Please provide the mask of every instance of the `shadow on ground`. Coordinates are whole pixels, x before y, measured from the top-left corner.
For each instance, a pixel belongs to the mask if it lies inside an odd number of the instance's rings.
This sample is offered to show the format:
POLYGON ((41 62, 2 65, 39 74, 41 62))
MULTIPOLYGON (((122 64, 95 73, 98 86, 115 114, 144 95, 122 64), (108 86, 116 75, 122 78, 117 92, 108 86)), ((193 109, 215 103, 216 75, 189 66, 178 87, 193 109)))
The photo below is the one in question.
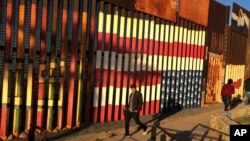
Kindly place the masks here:
POLYGON ((199 141, 208 140, 215 140, 220 141, 225 140, 225 138, 229 137, 229 135, 201 124, 197 124, 192 130, 188 131, 181 131, 168 128, 164 128, 160 127, 160 125, 156 126, 158 127, 156 128, 161 130, 157 130, 158 132, 155 130, 152 132, 151 133, 151 138, 147 141, 155 141, 157 136, 160 137, 160 141, 173 140, 180 141, 184 141, 201 140, 199 141))

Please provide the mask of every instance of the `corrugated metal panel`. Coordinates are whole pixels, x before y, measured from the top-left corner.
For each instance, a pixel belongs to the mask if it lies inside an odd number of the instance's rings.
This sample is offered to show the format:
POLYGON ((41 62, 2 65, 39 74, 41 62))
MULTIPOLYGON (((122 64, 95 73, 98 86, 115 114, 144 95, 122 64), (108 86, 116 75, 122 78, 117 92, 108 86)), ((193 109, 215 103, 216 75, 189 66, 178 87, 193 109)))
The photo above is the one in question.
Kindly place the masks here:
POLYGON ((206 27, 208 26, 208 18, 209 8, 210 0, 198 0, 200 1, 194 0, 179 0, 178 12, 180 17, 198 24, 202 25, 206 27))

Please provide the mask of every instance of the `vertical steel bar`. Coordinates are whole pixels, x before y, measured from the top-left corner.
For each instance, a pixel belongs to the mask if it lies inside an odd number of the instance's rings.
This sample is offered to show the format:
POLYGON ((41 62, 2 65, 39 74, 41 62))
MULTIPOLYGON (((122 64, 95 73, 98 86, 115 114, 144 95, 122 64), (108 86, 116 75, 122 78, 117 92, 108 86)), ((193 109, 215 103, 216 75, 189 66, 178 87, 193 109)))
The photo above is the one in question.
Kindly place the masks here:
POLYGON ((64 97, 66 93, 65 85, 66 67, 67 46, 67 28, 68 20, 67 22, 68 16, 68 1, 66 0, 62 0, 64 1, 59 1, 60 3, 60 7, 62 4, 62 30, 61 28, 62 36, 61 50, 60 53, 61 51, 60 59, 61 57, 60 66, 60 73, 59 84, 60 82, 59 90, 58 107, 57 124, 57 129, 61 130, 63 125, 63 120, 64 122, 65 117, 63 117, 63 116, 66 111, 64 111, 64 101, 65 101, 64 97))
POLYGON ((23 90, 24 90, 22 82, 23 80, 23 73, 24 65, 23 67, 24 57, 24 26, 25 6, 25 2, 26 1, 22 0, 18 2, 19 6, 19 9, 15 9, 19 11, 18 30, 18 36, 17 55, 16 71, 15 78, 16 76, 15 83, 15 96, 14 103, 15 107, 14 110, 13 131, 12 131, 14 135, 15 136, 17 137, 19 133, 21 120, 20 122, 21 115, 21 111, 22 99, 23 90))
POLYGON ((13 5, 14 5, 12 0, 8 0, 8 2, 4 1, 2 7, 6 8, 6 23, 5 27, 3 27, 6 31, 5 35, 5 39, 4 58, 4 69, 3 84, 2 95, 2 99, 1 118, 1 124, 0 135, 2 139, 6 139, 8 125, 9 125, 8 115, 9 113, 9 108, 8 106, 9 100, 8 96, 10 92, 9 93, 10 74, 9 69, 10 71, 10 56, 11 44, 11 40, 12 28, 11 30, 12 23, 13 5))

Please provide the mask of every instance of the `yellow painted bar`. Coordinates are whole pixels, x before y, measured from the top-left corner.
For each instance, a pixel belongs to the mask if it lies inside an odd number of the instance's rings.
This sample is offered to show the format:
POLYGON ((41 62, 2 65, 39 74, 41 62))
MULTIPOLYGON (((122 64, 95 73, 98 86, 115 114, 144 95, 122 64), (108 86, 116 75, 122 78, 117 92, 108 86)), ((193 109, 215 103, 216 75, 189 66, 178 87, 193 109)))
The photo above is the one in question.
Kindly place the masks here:
POLYGON ((82 121, 81 122, 82 116, 82 109, 83 105, 82 101, 83 91, 84 82, 82 78, 83 77, 84 65, 84 60, 86 56, 86 48, 87 30, 87 10, 88 0, 84 0, 84 6, 82 16, 82 33, 80 49, 80 63, 79 72, 78 89, 78 96, 77 103, 76 120, 76 126, 79 127, 82 121))
MULTIPOLYGON (((15 84, 15 99, 14 104, 15 106, 14 111, 13 130, 13 135, 17 137, 19 133, 20 127, 20 116, 21 112, 19 108, 20 108, 19 102, 18 98, 21 98, 22 87, 23 73, 23 62, 21 62, 17 61, 16 66, 16 72, 15 77, 16 75, 15 84)), ((19 14, 18 31, 18 38, 17 55, 17 59, 24 59, 24 26, 25 8, 25 0, 20 0, 19 10, 19 14)))

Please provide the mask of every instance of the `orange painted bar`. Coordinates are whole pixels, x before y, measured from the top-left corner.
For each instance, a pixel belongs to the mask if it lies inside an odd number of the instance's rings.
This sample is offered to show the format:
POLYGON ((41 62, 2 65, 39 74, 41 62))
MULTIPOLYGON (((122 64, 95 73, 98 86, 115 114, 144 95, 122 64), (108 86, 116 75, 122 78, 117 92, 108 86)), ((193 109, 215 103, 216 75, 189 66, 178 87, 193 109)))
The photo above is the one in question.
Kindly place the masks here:
POLYGON ((73 29, 72 37, 73 35, 72 42, 71 50, 70 67, 70 75, 69 86, 68 101, 67 118, 67 126, 68 128, 72 128, 73 124, 73 117, 74 99, 75 95, 76 79, 77 79, 76 76, 77 55, 78 37, 78 19, 79 21, 78 12, 79 2, 78 0, 74 0, 74 9, 72 18, 73 20, 73 29))
POLYGON ((35 41, 36 32, 35 34, 36 22, 36 14, 37 5, 36 7, 37 2, 36 1, 38 0, 32 0, 31 7, 29 8, 31 8, 30 12, 32 13, 30 19, 30 44, 29 50, 28 73, 27 86, 27 90, 26 95, 27 93, 26 102, 26 120, 25 129, 26 133, 30 128, 30 125, 32 121, 32 114, 33 116, 32 109, 32 101, 33 95, 32 97, 33 89, 33 83, 34 83, 33 79, 33 75, 34 65, 33 66, 34 58, 34 51, 36 39, 35 41))
POLYGON ((9 65, 10 58, 11 40, 11 36, 12 14, 13 4, 12 0, 8 0, 6 14, 6 34, 5 39, 4 58, 4 73, 3 80, 2 99, 2 103, 1 114, 0 131, 0 135, 1 139, 5 140, 6 138, 8 123, 9 123, 8 119, 9 107, 7 106, 9 99, 8 100, 8 95, 9 91, 8 90, 10 78, 9 75, 10 63, 9 65))
POLYGON ((47 23, 47 0, 43 0, 42 18, 42 28, 41 37, 40 54, 39 77, 38 95, 38 102, 37 115, 37 119, 36 121, 38 126, 42 126, 44 121, 44 111, 43 106, 44 106, 45 88, 45 70, 46 52, 46 41, 47 23))
POLYGON ((60 71, 60 83, 58 105, 57 125, 57 129, 61 130, 62 129, 63 119, 64 118, 63 115, 64 113, 63 108, 64 100, 64 96, 66 92, 65 91, 65 79, 64 79, 66 72, 66 63, 67 45, 67 22, 68 14, 67 10, 68 6, 68 1, 64 0, 59 2, 63 2, 62 20, 62 36, 61 53, 60 71))

